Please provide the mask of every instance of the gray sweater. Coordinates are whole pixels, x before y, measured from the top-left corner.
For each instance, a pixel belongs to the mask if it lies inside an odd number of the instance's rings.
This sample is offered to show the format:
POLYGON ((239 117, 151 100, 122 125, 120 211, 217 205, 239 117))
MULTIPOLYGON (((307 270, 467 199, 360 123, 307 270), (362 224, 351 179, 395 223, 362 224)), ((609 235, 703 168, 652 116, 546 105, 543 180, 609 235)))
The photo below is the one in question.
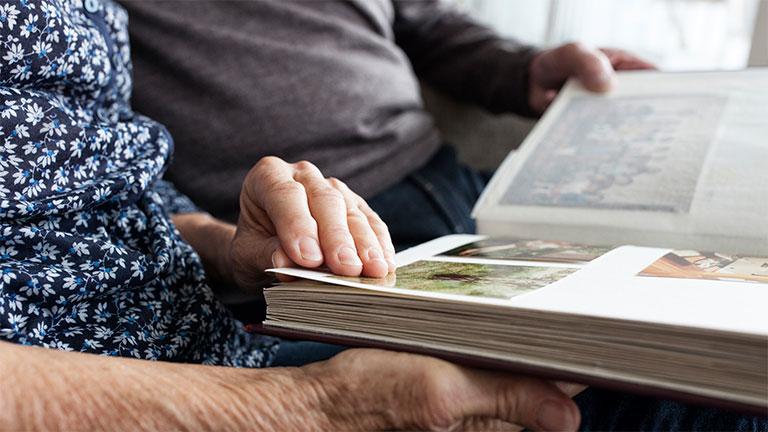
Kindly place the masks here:
POLYGON ((399 0, 261 0, 253 1, 122 1, 129 12, 135 79, 133 108, 167 125, 175 140, 175 160, 166 176, 201 207, 224 219, 235 220, 238 213, 238 198, 242 179, 253 164, 266 155, 276 155, 289 161, 310 160, 327 175, 340 178, 361 195, 370 196, 394 184, 423 165, 438 148, 441 140, 429 114, 423 110, 418 77, 457 98, 478 104, 494 112, 527 112, 526 73, 534 49, 497 37, 493 32, 434 0, 417 1, 399 0))

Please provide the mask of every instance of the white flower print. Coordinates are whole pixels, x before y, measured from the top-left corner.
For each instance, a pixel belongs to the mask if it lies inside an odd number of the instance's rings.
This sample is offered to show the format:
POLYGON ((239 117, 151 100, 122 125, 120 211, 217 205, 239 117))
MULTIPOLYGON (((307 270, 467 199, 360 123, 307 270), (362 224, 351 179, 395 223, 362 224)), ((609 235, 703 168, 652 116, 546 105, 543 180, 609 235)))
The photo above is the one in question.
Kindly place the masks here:
POLYGON ((39 57, 45 57, 49 54, 52 49, 52 45, 49 43, 42 40, 37 40, 32 46, 33 52, 39 57))
POLYGON ((38 15, 34 14, 29 14, 25 19, 23 25, 21 29, 20 36, 23 38, 29 38, 32 33, 38 32, 37 23, 38 19, 38 15))
POLYGON ((159 360, 201 362, 252 367, 266 365, 276 346, 267 339, 247 336, 212 293, 198 256, 173 228, 167 211, 197 211, 193 204, 160 178, 168 162, 171 145, 163 127, 131 111, 127 16, 115 3, 105 1, 99 16, 82 13, 81 0, 27 0, 20 2, 0 0, 0 67, 6 78, 0 89, 0 323, 0 339, 52 348, 159 360), (102 118, 130 120, 105 123, 102 118))
POLYGON ((11 100, 7 100, 3 105, 0 105, 0 117, 4 119, 13 118, 11 117, 16 117, 18 108, 20 107, 16 106, 16 101, 11 100))
POLYGON ((32 69, 29 65, 21 64, 17 64, 11 71, 12 77, 16 80, 21 81, 25 81, 29 79, 32 73, 32 69))
POLYGON ((7 25, 8 30, 12 30, 16 24, 18 14, 21 12, 17 10, 15 5, 10 5, 6 4, 0 6, 0 28, 3 28, 7 25))
POLYGON ((66 125, 58 120, 54 120, 44 124, 40 131, 44 134, 51 133, 55 134, 56 136, 60 136, 67 133, 66 125))
POLYGON ((10 44, 5 56, 3 56, 3 60, 9 64, 13 64, 23 59, 25 52, 23 46, 19 43, 10 44))

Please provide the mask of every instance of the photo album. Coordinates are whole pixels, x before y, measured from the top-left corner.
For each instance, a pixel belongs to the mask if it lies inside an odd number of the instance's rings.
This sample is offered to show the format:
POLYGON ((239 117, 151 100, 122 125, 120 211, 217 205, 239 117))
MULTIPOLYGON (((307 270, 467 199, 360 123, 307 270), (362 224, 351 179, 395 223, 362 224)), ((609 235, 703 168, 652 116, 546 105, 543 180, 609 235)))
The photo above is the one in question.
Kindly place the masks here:
POLYGON ((396 254, 397 270, 383 279, 337 276, 322 270, 283 268, 269 270, 301 279, 265 289, 267 316, 263 323, 246 326, 247 331, 360 347, 376 347, 431 355, 468 366, 508 371, 761 414, 768 408, 768 144, 768 69, 748 69, 743 71, 694 73, 620 72, 616 90, 606 94, 592 94, 570 81, 522 145, 503 162, 473 210, 481 235, 458 234, 440 238, 396 254))

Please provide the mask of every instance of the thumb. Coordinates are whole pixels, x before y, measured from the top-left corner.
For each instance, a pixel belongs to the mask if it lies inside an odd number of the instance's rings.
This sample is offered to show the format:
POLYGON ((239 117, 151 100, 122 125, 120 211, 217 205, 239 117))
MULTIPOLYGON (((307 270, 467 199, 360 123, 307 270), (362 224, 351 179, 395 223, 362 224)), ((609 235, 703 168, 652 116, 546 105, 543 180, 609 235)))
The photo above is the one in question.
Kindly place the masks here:
POLYGON ((275 267, 288 267, 293 264, 281 247, 276 236, 267 237, 245 232, 250 230, 240 225, 231 244, 230 254, 233 278, 237 286, 247 292, 256 292, 275 279, 272 275, 264 272, 264 270, 275 267))
POLYGON ((475 382, 473 388, 487 390, 478 392, 475 396, 469 398, 468 414, 474 416, 489 416, 507 422, 517 424, 530 429, 539 430, 576 431, 580 422, 580 413, 575 403, 552 383, 544 380, 523 376, 501 376, 483 371, 473 371, 477 376, 468 377, 475 382), (490 388, 496 391, 486 391, 490 388))
MULTIPOLYGON (((271 257, 272 267, 277 268, 293 267, 297 265, 291 260, 287 254, 283 249, 278 243, 276 250, 273 252, 271 257)), ((281 281, 285 282, 289 282, 295 280, 295 278, 287 275, 277 274, 277 278, 281 281)))
POLYGON ((543 88, 558 89, 569 77, 576 77, 589 91, 604 92, 609 90, 613 87, 615 79, 615 72, 608 57, 599 50, 580 43, 570 43, 560 47, 544 52, 531 64, 531 79, 543 88))

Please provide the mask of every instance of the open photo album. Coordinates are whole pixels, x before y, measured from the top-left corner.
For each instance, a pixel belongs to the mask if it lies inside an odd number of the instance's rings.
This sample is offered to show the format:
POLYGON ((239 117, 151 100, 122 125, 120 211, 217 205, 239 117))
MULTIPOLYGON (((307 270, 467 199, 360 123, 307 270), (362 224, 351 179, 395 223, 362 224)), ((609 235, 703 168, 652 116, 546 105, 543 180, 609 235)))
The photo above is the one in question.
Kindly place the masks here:
POLYGON ((573 81, 569 82, 517 151, 510 153, 495 174, 473 211, 480 233, 527 238, 548 238, 592 244, 633 244, 657 247, 709 250, 733 253, 768 253, 768 135, 768 68, 755 68, 740 71, 687 73, 631 72, 620 73, 616 88, 605 94, 589 93, 573 81))
POLYGON ((768 166, 768 68, 733 72, 701 73, 632 72, 619 74, 617 89, 607 94, 590 94, 570 82, 521 146, 504 161, 474 209, 481 235, 453 235, 440 238, 397 254, 397 271, 382 279, 341 277, 319 270, 284 268, 270 270, 302 279, 265 289, 268 316, 262 324, 246 326, 249 331, 355 346, 388 348, 427 354, 468 365, 548 377, 655 396, 679 399, 765 415, 768 403, 768 166))

